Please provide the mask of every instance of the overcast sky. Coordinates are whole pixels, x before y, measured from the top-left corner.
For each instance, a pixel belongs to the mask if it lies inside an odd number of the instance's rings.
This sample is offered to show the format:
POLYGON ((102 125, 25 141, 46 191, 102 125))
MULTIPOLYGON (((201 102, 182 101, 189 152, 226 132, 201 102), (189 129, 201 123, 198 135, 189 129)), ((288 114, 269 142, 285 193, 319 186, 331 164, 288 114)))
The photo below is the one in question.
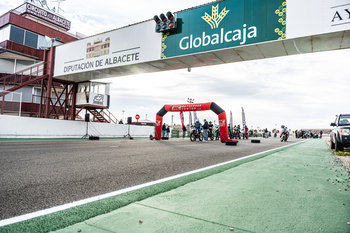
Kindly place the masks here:
MULTIPOLYGON (((234 124, 241 124, 241 107, 244 107, 248 127, 270 128, 278 127, 283 124, 292 129, 313 128, 330 128, 329 124, 334 121, 335 115, 341 113, 350 113, 349 98, 350 79, 349 74, 349 65, 350 49, 298 55, 196 68, 192 68, 190 73, 187 69, 106 79, 105 81, 112 82, 111 91, 111 104, 110 111, 119 119, 122 115, 122 110, 126 111, 123 118, 139 114, 142 119, 147 118, 154 121, 157 112, 166 104, 182 104, 187 102, 187 98, 193 98, 195 103, 214 102, 224 109, 229 117, 230 110, 234 116, 234 124)), ((88 36, 111 30, 150 19, 156 14, 169 11, 175 12, 210 2, 205 0, 179 0, 175 1, 141 0, 115 1, 68 0, 61 2, 61 14, 72 22, 71 33, 79 32, 88 36)), ((0 0, 0 15, 22 4, 23 0, 0 0)), ((216 115, 209 111, 198 113, 200 120, 207 119, 218 122, 216 115)), ((170 124, 172 114, 175 123, 180 124, 179 113, 169 113, 164 117, 165 123, 170 124)), ((50 7, 57 6, 57 2, 48 1, 50 7)), ((188 123, 188 112, 185 116, 188 123)))

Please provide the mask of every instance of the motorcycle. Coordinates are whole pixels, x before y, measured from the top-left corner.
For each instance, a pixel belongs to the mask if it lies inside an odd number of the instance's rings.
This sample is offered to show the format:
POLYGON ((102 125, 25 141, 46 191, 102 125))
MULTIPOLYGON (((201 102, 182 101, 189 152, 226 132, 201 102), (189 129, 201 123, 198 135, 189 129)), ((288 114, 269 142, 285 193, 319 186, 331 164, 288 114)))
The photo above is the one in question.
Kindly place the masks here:
POLYGON ((202 132, 198 132, 200 131, 195 127, 193 126, 191 127, 191 131, 190 138, 191 142, 196 141, 197 137, 198 138, 200 142, 201 141, 203 140, 203 136, 202 132))
POLYGON ((249 130, 249 137, 253 137, 254 133, 253 130, 249 130))
POLYGON ((207 133, 209 139, 210 138, 211 140, 215 140, 214 139, 213 129, 212 128, 214 127, 209 127, 209 129, 207 133))
POLYGON ((240 128, 239 127, 235 127, 233 133, 233 138, 237 139, 241 139, 241 135, 240 128))
POLYGON ((289 137, 289 133, 287 129, 288 128, 284 126, 280 127, 282 128, 282 131, 280 137, 281 142, 285 141, 286 142, 289 137))
POLYGON ((249 133, 244 131, 243 130, 242 137, 244 139, 248 139, 249 137, 249 133))
POLYGON ((230 130, 232 129, 229 127, 228 128, 228 135, 230 139, 233 139, 234 137, 234 130, 230 130))
POLYGON ((215 140, 219 140, 220 138, 220 131, 218 125, 215 129, 215 140))

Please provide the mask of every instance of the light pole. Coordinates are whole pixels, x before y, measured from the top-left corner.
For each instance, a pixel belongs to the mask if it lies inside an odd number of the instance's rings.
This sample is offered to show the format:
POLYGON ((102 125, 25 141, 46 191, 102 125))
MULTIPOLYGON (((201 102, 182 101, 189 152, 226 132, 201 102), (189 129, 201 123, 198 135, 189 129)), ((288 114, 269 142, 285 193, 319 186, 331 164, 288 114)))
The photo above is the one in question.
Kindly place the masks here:
POLYGON ((194 103, 194 99, 190 98, 187 98, 187 102, 191 104, 194 103))
POLYGON ((124 114, 125 110, 122 110, 122 119, 124 122, 124 114))
MULTIPOLYGON (((190 113, 189 111, 189 127, 191 127, 192 121, 191 111, 190 113)), ((194 99, 192 98, 187 98, 187 102, 191 104, 194 103, 194 99)))
POLYGON ((172 128, 174 124, 173 123, 173 119, 174 115, 171 115, 171 126, 172 128))

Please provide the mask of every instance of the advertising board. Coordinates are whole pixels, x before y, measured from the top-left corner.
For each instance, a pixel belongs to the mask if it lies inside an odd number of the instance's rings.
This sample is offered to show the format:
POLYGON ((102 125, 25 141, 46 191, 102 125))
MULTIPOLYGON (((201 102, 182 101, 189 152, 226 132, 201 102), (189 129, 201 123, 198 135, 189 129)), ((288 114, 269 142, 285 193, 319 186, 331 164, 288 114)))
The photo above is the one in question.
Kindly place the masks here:
POLYGON ((154 32, 154 22, 149 21, 135 25, 115 30, 83 39, 56 47, 55 70, 55 76, 65 75, 70 74, 109 68, 146 62, 159 59, 160 55, 161 35, 154 32))
POLYGON ((162 51, 161 58, 167 58, 177 56, 221 49, 252 44, 262 42, 286 38, 286 14, 287 2, 284 0, 257 0, 251 1, 239 0, 231 1, 222 1, 182 12, 177 14, 178 24, 177 30, 163 35, 162 51))
POLYGON ((49 11, 31 3, 27 2, 22 5, 15 10, 21 14, 29 14, 37 17, 56 25, 61 27, 67 30, 70 30, 71 24, 71 22, 63 17, 60 16, 51 11, 49 11))
POLYGON ((307 0, 309 1, 301 0, 287 1, 287 25, 288 29, 286 35, 286 39, 296 38, 301 37, 323 34, 340 31, 349 30, 350 28, 350 0, 307 0))
MULTIPOLYGON (((199 54, 242 47, 241 55, 234 53, 239 59, 221 59, 220 55, 209 55, 221 61, 227 62, 235 61, 264 58, 307 52, 322 51, 340 48, 340 40, 342 48, 346 48, 348 31, 350 27, 350 0, 293 0, 289 1, 283 0, 227 0, 215 2, 176 13, 177 27, 174 31, 163 33, 155 33, 155 22, 151 20, 111 31, 63 45, 57 46, 56 53, 54 76, 61 76, 66 79, 82 81, 109 77, 133 74, 138 67, 141 72, 153 72, 168 69, 181 67, 194 67, 198 64, 186 64, 184 57, 199 54), (268 43, 265 50, 255 49, 256 53, 252 57, 250 48, 268 43), (316 39, 310 38, 328 33, 336 34, 316 39), (241 57, 242 53, 246 53, 246 57, 241 57), (278 40, 285 40, 284 45, 278 40), (172 59, 168 64, 163 64, 172 59), (294 41, 294 37, 300 39, 294 41), (95 73, 91 72, 99 70, 95 73)), ((204 61, 205 64, 211 64, 210 61, 204 61)))

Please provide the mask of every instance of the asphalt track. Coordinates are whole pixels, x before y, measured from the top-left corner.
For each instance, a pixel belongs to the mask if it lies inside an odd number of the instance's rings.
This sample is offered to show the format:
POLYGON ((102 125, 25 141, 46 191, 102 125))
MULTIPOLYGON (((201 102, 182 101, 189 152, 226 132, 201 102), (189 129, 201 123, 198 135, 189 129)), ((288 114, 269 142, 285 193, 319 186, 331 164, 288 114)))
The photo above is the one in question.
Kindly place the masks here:
POLYGON ((246 157, 173 179, 98 200, 82 205, 6 226, 0 227, 0 232, 46 232, 57 231, 57 233, 82 232, 104 233, 119 232, 140 232, 144 233, 179 232, 280 232, 350 232, 350 181, 349 170, 343 166, 341 160, 336 159, 323 139, 311 139, 297 144, 290 144, 286 147, 280 148, 246 157))
POLYGON ((209 141, 208 143, 192 142, 188 139, 175 139, 158 141, 142 139, 130 140, 126 139, 120 140, 101 140, 97 141, 81 140, 35 141, 0 141, 0 219, 5 219, 37 211, 107 193, 202 168, 249 155, 301 141, 292 138, 286 143, 281 143, 277 138, 260 139, 261 143, 251 143, 251 140, 240 140, 237 146, 228 146, 218 141, 209 141))

